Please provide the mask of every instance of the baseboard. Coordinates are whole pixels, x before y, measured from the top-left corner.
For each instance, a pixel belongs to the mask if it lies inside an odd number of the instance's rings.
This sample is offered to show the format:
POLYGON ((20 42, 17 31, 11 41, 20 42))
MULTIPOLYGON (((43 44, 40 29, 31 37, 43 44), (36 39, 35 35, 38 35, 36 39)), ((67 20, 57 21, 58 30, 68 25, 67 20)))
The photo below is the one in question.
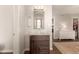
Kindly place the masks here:
MULTIPOLYGON (((27 48, 23 50, 23 52, 26 51, 31 51, 29 50, 31 49, 27 48)), ((50 48, 50 50, 53 50, 53 48, 50 48)))
POLYGON ((50 48, 50 51, 54 49, 52 48, 50 48))
POLYGON ((2 50, 1 52, 0 50, 0 54, 13 54, 13 50, 2 50))
MULTIPOLYGON (((30 49, 24 49, 23 53, 26 54, 30 54, 30 49)), ((50 51, 53 51, 53 48, 50 48, 50 51)))
POLYGON ((29 50, 31 49, 27 48, 22 51, 31 51, 29 50))
POLYGON ((24 53, 26 51, 31 51, 29 50, 31 49, 28 48, 24 49, 22 53, 24 53))
POLYGON ((30 54, 30 50, 31 49, 27 48, 23 50, 23 54, 30 54))

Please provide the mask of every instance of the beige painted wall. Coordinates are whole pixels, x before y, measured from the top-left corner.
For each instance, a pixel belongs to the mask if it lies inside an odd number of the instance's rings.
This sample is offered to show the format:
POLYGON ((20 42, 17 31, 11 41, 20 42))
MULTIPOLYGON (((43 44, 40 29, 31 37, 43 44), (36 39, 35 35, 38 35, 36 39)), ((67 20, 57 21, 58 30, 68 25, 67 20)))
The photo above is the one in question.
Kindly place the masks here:
POLYGON ((13 30, 13 7, 9 5, 10 6, 2 5, 4 6, 0 5, 0 51, 13 51, 13 34, 12 36, 13 30))

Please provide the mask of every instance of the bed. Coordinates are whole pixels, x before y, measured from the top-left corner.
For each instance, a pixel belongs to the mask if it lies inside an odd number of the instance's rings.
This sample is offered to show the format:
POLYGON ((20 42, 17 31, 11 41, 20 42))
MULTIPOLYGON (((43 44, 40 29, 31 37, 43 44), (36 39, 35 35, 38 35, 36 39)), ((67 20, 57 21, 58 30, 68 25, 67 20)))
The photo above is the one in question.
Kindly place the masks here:
POLYGON ((61 30, 59 33, 59 37, 60 41, 62 39, 71 39, 75 40, 75 31, 71 30, 61 30))

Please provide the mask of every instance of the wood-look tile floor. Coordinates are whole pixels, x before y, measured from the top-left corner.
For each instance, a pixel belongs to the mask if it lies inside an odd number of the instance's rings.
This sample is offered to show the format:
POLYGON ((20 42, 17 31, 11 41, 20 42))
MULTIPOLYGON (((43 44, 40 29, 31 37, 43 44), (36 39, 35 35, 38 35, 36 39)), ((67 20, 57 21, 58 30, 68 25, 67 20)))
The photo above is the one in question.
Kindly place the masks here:
POLYGON ((54 42, 55 47, 62 53, 65 54, 79 54, 79 42, 54 42))

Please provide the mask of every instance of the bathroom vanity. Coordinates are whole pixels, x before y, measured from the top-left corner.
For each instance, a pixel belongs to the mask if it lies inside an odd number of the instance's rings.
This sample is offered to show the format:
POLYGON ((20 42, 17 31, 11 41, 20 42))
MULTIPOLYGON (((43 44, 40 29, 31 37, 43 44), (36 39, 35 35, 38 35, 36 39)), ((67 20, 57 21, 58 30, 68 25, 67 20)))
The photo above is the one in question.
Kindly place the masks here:
POLYGON ((49 46, 50 36, 48 35, 31 35, 30 38, 30 53, 33 54, 49 54, 50 50, 49 51, 49 46))

